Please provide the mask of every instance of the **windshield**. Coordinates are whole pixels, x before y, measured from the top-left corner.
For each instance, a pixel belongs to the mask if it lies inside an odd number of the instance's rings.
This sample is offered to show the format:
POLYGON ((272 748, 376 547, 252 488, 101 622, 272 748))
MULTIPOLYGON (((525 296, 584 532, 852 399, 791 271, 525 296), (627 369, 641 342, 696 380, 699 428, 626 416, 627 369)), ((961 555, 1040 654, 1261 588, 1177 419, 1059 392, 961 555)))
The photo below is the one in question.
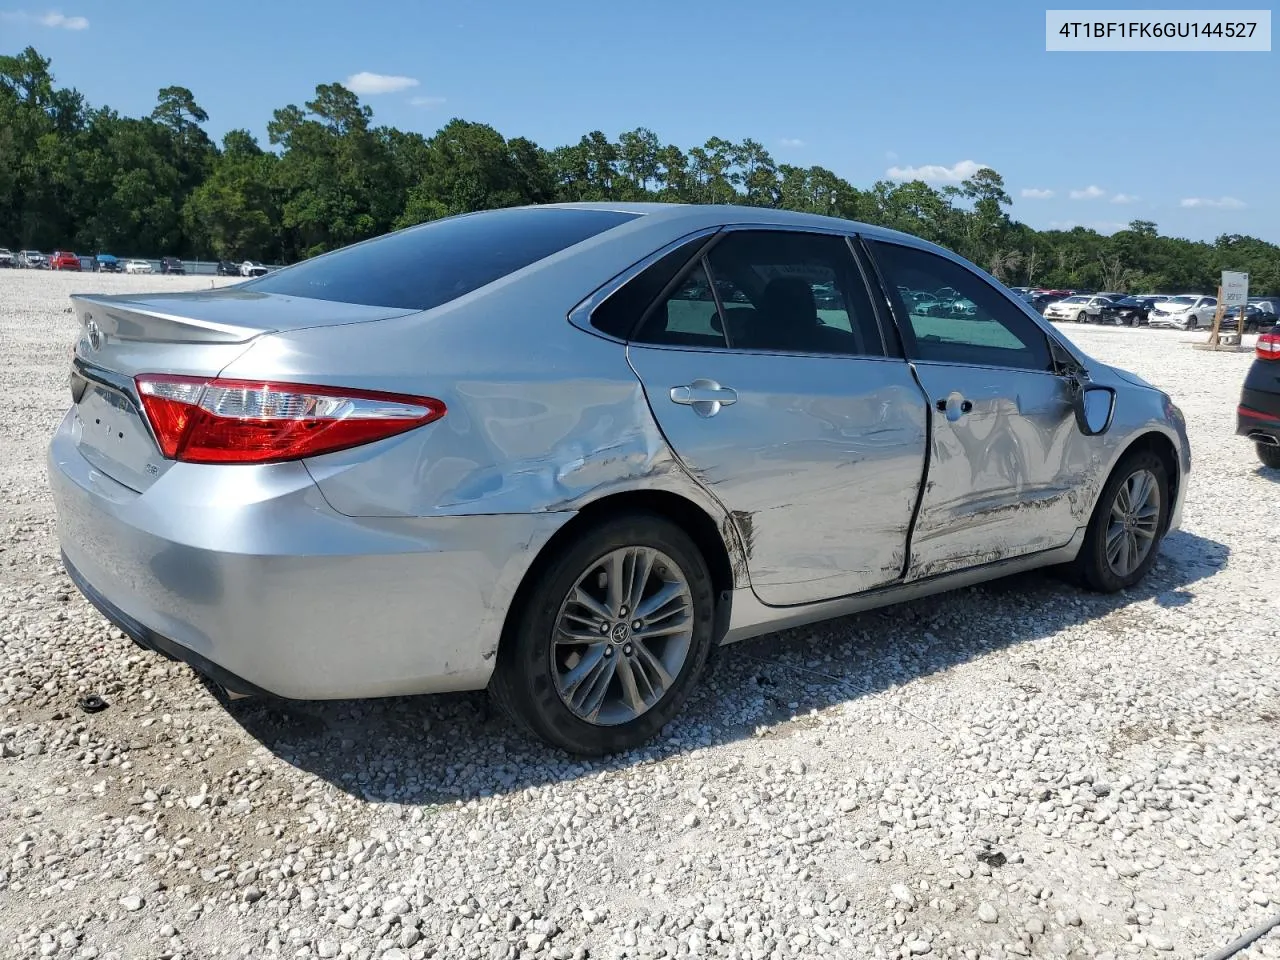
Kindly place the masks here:
POLYGON ((1064 303, 1083 303, 1088 302, 1088 298, 1084 296, 1072 296, 1063 300, 1064 303))
POLYGON ((1190 305, 1196 302, 1194 298, 1187 296, 1177 296, 1179 297, 1174 297, 1168 300, 1167 303, 1177 305, 1190 305))

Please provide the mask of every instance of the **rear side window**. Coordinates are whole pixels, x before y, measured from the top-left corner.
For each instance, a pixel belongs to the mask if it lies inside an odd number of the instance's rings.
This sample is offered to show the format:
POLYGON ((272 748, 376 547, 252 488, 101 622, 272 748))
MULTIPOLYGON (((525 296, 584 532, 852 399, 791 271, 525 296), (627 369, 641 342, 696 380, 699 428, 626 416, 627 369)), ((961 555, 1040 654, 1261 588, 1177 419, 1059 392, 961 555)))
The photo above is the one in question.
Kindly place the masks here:
POLYGON ((637 214, 599 210, 552 208, 511 208, 452 217, 399 231, 309 260, 242 285, 260 292, 374 306, 423 310, 442 305, 571 246, 636 218, 637 214))
POLYGON ((619 339, 628 339, 648 309, 668 286, 709 240, 710 236, 702 236, 679 246, 656 261, 613 293, 592 311, 590 322, 593 327, 619 339))

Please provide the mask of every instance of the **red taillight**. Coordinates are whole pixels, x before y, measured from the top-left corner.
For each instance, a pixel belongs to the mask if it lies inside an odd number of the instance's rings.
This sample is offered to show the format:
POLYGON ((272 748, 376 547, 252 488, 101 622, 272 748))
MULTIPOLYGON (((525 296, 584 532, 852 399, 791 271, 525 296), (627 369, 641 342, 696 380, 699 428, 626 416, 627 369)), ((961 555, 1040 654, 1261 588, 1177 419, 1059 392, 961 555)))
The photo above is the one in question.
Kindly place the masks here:
POLYGON ((165 458, 194 463, 268 463, 312 457, 390 437, 442 418, 447 410, 441 401, 430 398, 302 384, 145 374, 136 378, 139 396, 165 458))
POLYGON ((1267 333, 1259 336, 1255 346, 1255 354, 1257 358, 1265 360, 1280 360, 1280 333, 1267 333))

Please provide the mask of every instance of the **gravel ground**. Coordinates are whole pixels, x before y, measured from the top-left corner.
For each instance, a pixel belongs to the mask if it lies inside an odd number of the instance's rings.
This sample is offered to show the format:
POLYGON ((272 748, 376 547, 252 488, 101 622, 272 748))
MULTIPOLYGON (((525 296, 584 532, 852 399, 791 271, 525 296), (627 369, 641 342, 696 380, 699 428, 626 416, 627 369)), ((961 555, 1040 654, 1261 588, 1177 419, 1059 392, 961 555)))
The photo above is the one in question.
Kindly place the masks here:
MULTIPOLYGON (((1261 470, 1249 445, 1233 436, 1235 400, 1249 357, 1193 351, 1179 332, 1068 327, 1067 335, 1169 390, 1188 415, 1195 458, 1184 528, 1166 541, 1161 561, 1141 588, 1115 598, 1084 594, 1048 576, 1031 575, 730 647, 669 736, 644 751, 605 762, 576 762, 516 736, 480 694, 277 708, 248 700, 224 709, 188 669, 137 649, 80 599, 59 567, 43 457, 46 441, 66 406, 65 357, 73 330, 66 294, 78 290, 208 287, 210 279, 13 273, 0 274, 0 381, 9 411, 0 421, 0 861, 0 957, 78 957, 622 958, 701 955, 730 958, 899 956, 1202 957, 1280 910, 1280 690, 1276 515, 1277 473, 1261 470), (86 715, 76 700, 91 692, 106 698, 107 710, 86 715)), ((1280 957, 1280 932, 1239 957, 1280 957)))

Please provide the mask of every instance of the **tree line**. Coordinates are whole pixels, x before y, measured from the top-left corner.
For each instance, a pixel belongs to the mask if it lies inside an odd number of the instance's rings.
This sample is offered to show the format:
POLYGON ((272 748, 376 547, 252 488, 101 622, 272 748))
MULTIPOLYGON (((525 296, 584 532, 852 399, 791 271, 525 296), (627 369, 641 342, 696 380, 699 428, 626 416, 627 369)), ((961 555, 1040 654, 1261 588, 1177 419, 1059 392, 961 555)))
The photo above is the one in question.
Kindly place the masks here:
POLYGON ((50 62, 30 46, 16 56, 0 56, 0 245, 134 256, 171 255, 289 263, 398 228, 459 213, 520 204, 562 201, 657 201, 748 204, 838 216, 906 231, 951 248, 1013 285, 1132 291, 1214 290, 1223 269, 1248 271, 1258 293, 1280 293, 1280 248, 1260 239, 1230 233, 1211 243, 1161 236, 1154 222, 1138 220, 1109 237, 1085 228, 1039 231, 1013 219, 1003 178, 987 167, 955 186, 881 180, 861 190, 826 168, 779 163, 754 139, 735 143, 716 137, 688 150, 663 142, 653 131, 640 127, 613 139, 596 130, 575 143, 547 150, 525 137, 506 138, 490 125, 453 118, 431 137, 374 124, 372 110, 341 84, 319 84, 311 101, 274 110, 265 147, 247 130, 232 130, 216 145, 202 128, 209 118, 188 88, 165 87, 149 117, 126 117, 108 107, 94 107, 75 89, 56 86, 50 62))

